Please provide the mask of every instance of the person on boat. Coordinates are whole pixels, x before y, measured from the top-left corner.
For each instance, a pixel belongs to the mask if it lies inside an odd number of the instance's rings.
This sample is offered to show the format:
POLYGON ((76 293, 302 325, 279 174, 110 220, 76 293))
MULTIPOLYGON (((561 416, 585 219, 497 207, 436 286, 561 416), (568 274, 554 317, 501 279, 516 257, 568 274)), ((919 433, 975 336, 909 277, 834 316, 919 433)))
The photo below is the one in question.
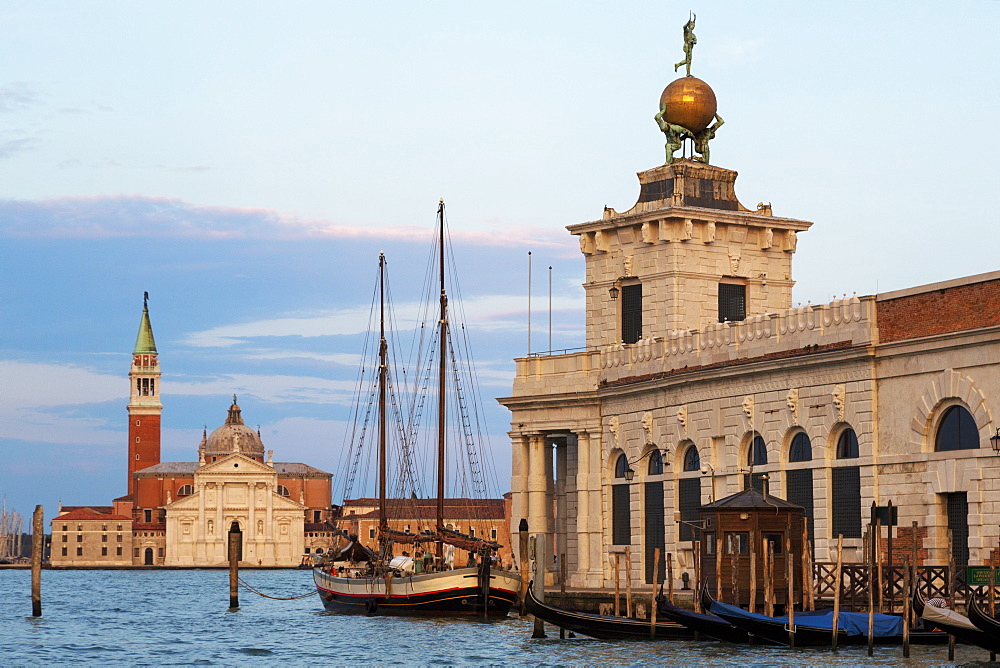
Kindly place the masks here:
POLYGON ((434 555, 429 551, 424 550, 423 559, 424 572, 433 572, 434 555))

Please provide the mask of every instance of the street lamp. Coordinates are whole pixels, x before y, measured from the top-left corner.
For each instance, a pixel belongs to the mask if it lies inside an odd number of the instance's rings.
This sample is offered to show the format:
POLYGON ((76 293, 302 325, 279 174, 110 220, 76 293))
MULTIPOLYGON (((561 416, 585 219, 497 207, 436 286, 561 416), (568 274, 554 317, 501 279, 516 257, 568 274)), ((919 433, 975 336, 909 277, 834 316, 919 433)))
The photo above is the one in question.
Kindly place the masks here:
POLYGON ((620 290, 617 286, 617 284, 613 284, 609 290, 609 294, 612 301, 617 300, 618 296, 619 296, 620 290))
POLYGON ((709 463, 703 462, 700 468, 702 475, 707 475, 711 470, 711 498, 710 502, 715 502, 715 476, 716 472, 713 466, 709 463))
POLYGON ((665 458, 669 452, 669 448, 664 448, 661 453, 660 449, 654 447, 636 459, 628 462, 628 466, 624 473, 624 475, 626 482, 630 482, 634 479, 635 471, 632 467, 632 465, 651 455, 655 452, 660 453, 661 458, 665 458))
POLYGON ((991 446, 995 454, 1000 455, 1000 426, 996 430, 996 434, 990 437, 991 446))

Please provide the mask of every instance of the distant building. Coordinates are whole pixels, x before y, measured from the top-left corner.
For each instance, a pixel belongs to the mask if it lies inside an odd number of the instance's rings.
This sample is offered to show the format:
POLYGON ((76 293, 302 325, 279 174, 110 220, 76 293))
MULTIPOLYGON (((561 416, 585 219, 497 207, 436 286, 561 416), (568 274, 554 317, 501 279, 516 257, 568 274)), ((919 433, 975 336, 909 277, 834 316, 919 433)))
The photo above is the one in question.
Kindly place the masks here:
POLYGON ((112 507, 64 507, 52 521, 54 541, 50 559, 54 566, 107 566, 130 565, 201 566, 223 565, 227 560, 227 534, 234 521, 242 531, 242 562, 267 566, 298 566, 304 554, 326 551, 334 541, 331 508, 331 474, 305 464, 274 462, 270 450, 266 453, 259 433, 245 425, 235 395, 224 424, 209 434, 203 434, 196 462, 160 462, 160 367, 148 311, 144 306, 130 373, 128 464, 127 494, 114 500, 112 507))
MULTIPOLYGON (((495 541, 504 546, 497 554, 504 564, 511 564, 510 528, 505 499, 483 499, 449 498, 444 501, 444 522, 446 528, 474 537, 495 541)), ((435 530, 437 501, 433 499, 387 499, 387 508, 391 518, 388 522, 390 529, 417 534, 435 530)), ((378 498, 373 498, 345 500, 340 510, 339 526, 358 536, 360 543, 373 550, 378 550, 377 530, 378 526, 378 498)), ((396 549, 397 554, 405 547, 396 549)))

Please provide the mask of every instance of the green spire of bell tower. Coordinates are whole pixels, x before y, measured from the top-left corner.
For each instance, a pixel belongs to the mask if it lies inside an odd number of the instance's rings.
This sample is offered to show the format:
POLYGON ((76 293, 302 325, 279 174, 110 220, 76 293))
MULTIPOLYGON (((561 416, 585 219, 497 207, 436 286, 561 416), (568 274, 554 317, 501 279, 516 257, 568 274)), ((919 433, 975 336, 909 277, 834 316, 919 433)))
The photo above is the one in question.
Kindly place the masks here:
POLYGON ((134 354, 156 354, 157 351, 148 312, 148 292, 144 292, 144 304, 141 322, 134 350, 134 354))

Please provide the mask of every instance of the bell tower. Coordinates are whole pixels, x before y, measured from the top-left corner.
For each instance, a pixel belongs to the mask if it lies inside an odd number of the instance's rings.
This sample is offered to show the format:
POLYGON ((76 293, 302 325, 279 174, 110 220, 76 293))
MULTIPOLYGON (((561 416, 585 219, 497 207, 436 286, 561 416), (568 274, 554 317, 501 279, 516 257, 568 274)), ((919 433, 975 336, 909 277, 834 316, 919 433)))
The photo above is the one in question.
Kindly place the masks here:
POLYGON ((129 420, 128 466, 128 495, 132 496, 134 489, 134 472, 160 463, 160 420, 163 407, 160 401, 160 378, 161 374, 156 347, 148 312, 148 291, 144 295, 144 305, 129 375, 131 388, 128 408, 129 420))

